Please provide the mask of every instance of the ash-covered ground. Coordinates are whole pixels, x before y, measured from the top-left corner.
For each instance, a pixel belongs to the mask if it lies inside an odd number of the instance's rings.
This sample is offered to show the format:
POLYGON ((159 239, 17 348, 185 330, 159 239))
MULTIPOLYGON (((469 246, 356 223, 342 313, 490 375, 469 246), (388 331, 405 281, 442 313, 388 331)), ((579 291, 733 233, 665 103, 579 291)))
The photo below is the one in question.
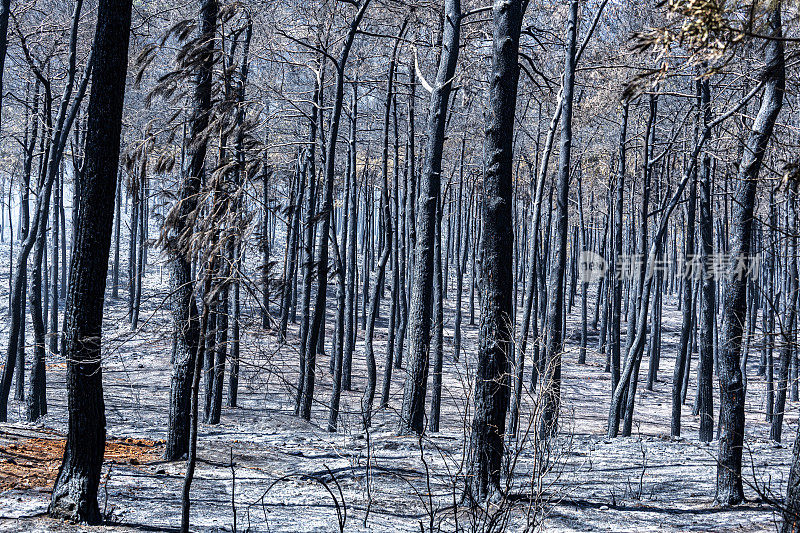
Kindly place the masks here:
MULTIPOLYGON (((316 400, 310 424, 293 416, 298 360, 297 325, 291 325, 287 343, 260 329, 256 303, 243 290, 242 371, 238 408, 224 408, 220 425, 200 424, 198 467, 192 487, 192 526, 198 531, 244 531, 430 531, 481 530, 490 526, 480 514, 460 504, 471 414, 472 378, 478 326, 469 324, 468 298, 464 298, 464 353, 459 362, 453 360, 452 346, 454 289, 446 303, 442 431, 419 438, 395 436, 405 371, 393 372, 389 408, 377 411, 369 434, 361 428, 360 400, 365 381, 363 331, 359 327, 353 374, 353 391, 344 393, 339 433, 326 431, 331 384, 328 355, 319 357, 316 400)), ((537 520, 545 531, 773 531, 778 517, 769 499, 783 495, 797 427, 797 402, 788 402, 783 446, 771 442, 764 418, 764 379, 756 376, 758 337, 749 366, 745 468, 747 503, 730 510, 713 506, 717 442, 706 445, 697 441, 698 421, 691 411, 696 385, 693 373, 683 416, 683 440, 669 439, 671 379, 680 327, 676 296, 665 297, 662 354, 659 379, 652 392, 645 389, 647 359, 643 360, 633 438, 605 439, 611 376, 604 372, 605 356, 595 352, 597 331, 591 331, 588 365, 577 365, 580 305, 574 307, 568 323, 569 352, 565 355, 561 436, 550 446, 545 475, 534 475, 540 465, 532 429, 537 403, 529 394, 524 400, 520 439, 509 443, 510 500, 494 502, 489 510, 500 529, 516 531, 537 520)), ((109 438, 163 440, 167 423, 170 370, 171 322, 167 306, 168 274, 153 251, 145 280, 140 327, 132 332, 127 319, 127 291, 123 284, 119 299, 107 299, 103 349, 103 379, 109 438)), ((98 499, 110 518, 106 527, 81 527, 45 517, 51 484, 29 488, 6 477, 0 497, 0 531, 174 531, 180 525, 180 496, 185 465, 147 456, 141 460, 107 457, 98 499)), ((9 424, 0 425, 0 445, 3 449, 39 438, 59 438, 66 429, 64 364, 59 355, 49 355, 47 369, 49 415, 38 426, 24 423, 24 404, 11 400, 9 424)), ((383 310, 375 339, 380 375, 383 368, 388 310, 383 310)), ((0 285, 0 317, 8 313, 8 269, 3 269, 0 285)), ((0 342, 6 346, 7 321, 0 321, 0 342)), ((3 264, 8 264, 8 242, 1 245, 3 264)), ((331 305, 327 325, 331 333, 334 320, 331 305)), ((58 468, 56 456, 43 470, 58 468)))

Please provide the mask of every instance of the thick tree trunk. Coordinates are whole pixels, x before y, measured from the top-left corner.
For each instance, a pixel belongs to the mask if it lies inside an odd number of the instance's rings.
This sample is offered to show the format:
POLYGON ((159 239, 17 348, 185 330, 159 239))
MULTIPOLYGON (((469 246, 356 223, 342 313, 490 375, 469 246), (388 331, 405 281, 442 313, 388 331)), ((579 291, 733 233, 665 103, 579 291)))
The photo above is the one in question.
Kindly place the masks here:
MULTIPOLYGON (((504 450, 504 437, 510 393, 509 375, 510 361, 513 357, 513 262, 514 234, 512 224, 513 204, 513 136, 519 74, 518 57, 521 26, 525 2, 496 0, 493 5, 493 51, 488 104, 490 110, 486 132, 486 161, 484 177, 483 228, 480 241, 482 260, 481 268, 482 310, 475 382, 474 411, 469 458, 467 491, 470 501, 483 501, 500 488, 501 469, 504 450)), ((573 10, 577 13, 577 0, 573 0, 573 10)), ((565 114, 571 119, 571 107, 565 114)), ((574 60, 574 25, 572 36, 574 60)))
POLYGON ((93 47, 96 61, 92 78, 92 91, 88 106, 88 120, 77 227, 66 310, 66 332, 67 390, 69 419, 67 439, 62 463, 53 489, 49 512, 53 516, 94 524, 101 522, 97 496, 106 437, 101 364, 101 346, 103 305, 106 285, 119 157, 122 115, 127 67, 132 0, 99 0, 97 26, 93 47))
MULTIPOLYGON (((719 375, 721 408, 720 419, 721 428, 717 472, 716 501, 722 505, 736 505, 744 499, 741 473, 744 432, 744 401, 740 362, 742 333, 746 312, 746 289, 748 277, 737 271, 738 261, 733 261, 728 276, 724 309, 724 329, 719 357, 719 375)), ((769 34, 776 39, 767 40, 765 51, 765 88, 760 109, 752 125, 739 166, 738 184, 734 197, 734 204, 730 238, 730 253, 739 260, 749 260, 755 198, 758 174, 774 125, 783 103, 785 72, 781 23, 781 2, 776 2, 771 8, 769 18, 769 34)))
POLYGON ((434 360, 433 367, 431 403, 431 412, 428 425, 429 431, 437 433, 440 429, 442 386, 442 375, 444 351, 443 346, 443 287, 441 230, 442 214, 442 207, 440 204, 437 209, 436 232, 434 254, 434 279, 433 286, 434 310, 433 339, 431 345, 434 360))

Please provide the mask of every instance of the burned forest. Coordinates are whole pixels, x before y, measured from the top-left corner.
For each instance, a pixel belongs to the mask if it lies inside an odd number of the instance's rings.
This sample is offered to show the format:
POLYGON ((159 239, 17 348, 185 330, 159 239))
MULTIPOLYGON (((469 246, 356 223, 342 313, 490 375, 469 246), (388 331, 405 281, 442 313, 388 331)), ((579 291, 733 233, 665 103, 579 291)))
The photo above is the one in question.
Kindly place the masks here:
POLYGON ((0 478, 0 531, 333 532, 745 531, 800 532, 800 119, 800 2, 793 0, 193 0, 0 0, 0 478))

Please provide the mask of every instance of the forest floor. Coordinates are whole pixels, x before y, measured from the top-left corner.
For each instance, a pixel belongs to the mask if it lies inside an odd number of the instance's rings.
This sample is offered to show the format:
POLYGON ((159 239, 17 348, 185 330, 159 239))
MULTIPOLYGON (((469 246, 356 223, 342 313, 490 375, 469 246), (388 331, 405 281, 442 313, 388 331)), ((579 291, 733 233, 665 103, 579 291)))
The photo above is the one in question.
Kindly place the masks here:
MULTIPOLYGON (((464 449, 469 426, 477 326, 464 319, 464 356, 457 364, 452 358, 453 289, 446 303, 444 387, 441 432, 419 438, 395 436, 405 371, 394 371, 389 408, 378 411, 369 434, 361 429, 360 399, 364 384, 363 335, 361 329, 354 359, 353 390, 343 394, 340 432, 327 433, 327 406, 332 388, 327 355, 319 358, 315 409, 310 424, 293 416, 297 361, 297 326, 290 326, 289 342, 282 345, 258 326, 254 304, 245 298, 239 407, 223 409, 221 424, 199 427, 199 463, 192 487, 192 526, 202 531, 262 531, 339 531, 374 531, 452 531, 460 527, 485 528, 478 514, 460 506, 453 512, 463 480, 464 449)), ((685 439, 669 439, 671 377, 680 325, 675 297, 665 298, 661 373, 652 392, 645 389, 647 359, 643 363, 632 437, 607 440, 605 435, 611 376, 603 371, 605 356, 590 349, 586 366, 577 364, 580 307, 576 304, 568 322, 569 349, 564 361, 562 432, 550 451, 551 468, 542 479, 533 484, 534 458, 532 437, 512 443, 511 490, 514 500, 495 502, 491 509, 506 530, 522 530, 528 517, 540 510, 545 514, 544 531, 774 531, 778 516, 765 500, 783 494, 797 425, 797 402, 788 405, 783 446, 771 442, 764 418, 764 380, 756 376, 757 356, 750 357, 745 468, 747 503, 732 510, 714 507, 716 441, 706 445, 697 440, 698 420, 691 412, 696 385, 693 373, 682 421, 685 439)), ((109 440, 99 494, 100 505, 110 518, 106 527, 79 527, 45 517, 66 426, 64 363, 57 355, 48 356, 48 414, 40 425, 24 424, 24 402, 11 401, 8 424, 0 426, 0 531, 176 531, 180 523, 180 494, 185 466, 183 462, 166 463, 159 459, 167 422, 170 373, 170 320, 166 305, 168 273, 155 264, 148 268, 139 329, 130 332, 124 299, 108 299, 104 335, 104 388, 109 440)), ((388 311, 382 313, 376 338, 380 386, 388 311)), ((0 316, 7 316, 8 271, 0 279, 0 316)), ((535 401, 525 398, 521 428, 527 428, 535 413, 535 401)), ((1 321, 0 340, 5 347, 7 322, 1 321)))

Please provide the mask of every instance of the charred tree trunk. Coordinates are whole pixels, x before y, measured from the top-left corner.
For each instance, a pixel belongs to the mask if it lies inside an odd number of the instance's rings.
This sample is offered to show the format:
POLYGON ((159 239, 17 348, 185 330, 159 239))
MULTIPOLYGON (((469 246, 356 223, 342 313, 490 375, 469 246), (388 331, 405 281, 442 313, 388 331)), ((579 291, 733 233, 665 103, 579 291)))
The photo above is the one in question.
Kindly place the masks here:
POLYGON ((431 411, 428 427, 431 432, 438 432, 440 428, 442 388, 442 375, 444 351, 443 346, 443 290, 441 226, 442 220, 442 207, 440 204, 437 209, 436 230, 434 249, 434 277, 433 286, 434 310, 435 314, 433 328, 433 340, 431 346, 433 352, 434 364, 432 380, 431 411))
MULTIPOLYGON (((713 371, 713 336, 715 331, 716 301, 716 282, 711 271, 714 250, 713 243, 713 226, 710 166, 710 156, 704 152, 700 174, 700 216, 699 225, 701 245, 702 275, 701 287, 702 295, 700 308, 698 340, 699 350, 698 375, 698 412, 700 416, 699 438, 703 442, 710 442, 713 437, 713 393, 712 389, 713 371)), ((705 128, 710 120, 710 97, 708 79, 700 81, 701 107, 705 128)))
POLYGON ((96 62, 92 78, 92 91, 88 106, 88 120, 77 227, 66 310, 66 330, 67 390, 69 419, 67 439, 62 463, 53 489, 49 512, 53 516, 94 524, 100 523, 102 519, 97 501, 97 495, 104 452, 106 431, 102 386, 101 349, 103 307, 106 285, 116 187, 131 18, 131 0, 99 0, 96 32, 93 46, 96 62))
POLYGON ((345 305, 346 309, 343 353, 342 388, 346 390, 351 390, 352 363, 356 334, 356 275, 358 264, 356 248, 358 212, 357 163, 357 126, 358 100, 357 83, 353 83, 353 98, 351 110, 352 116, 350 139, 350 154, 351 158, 350 169, 350 189, 347 197, 349 201, 345 207, 347 211, 346 219, 348 226, 345 246, 346 268, 346 284, 345 305))
POLYGON ((425 404, 429 367, 430 336, 433 301, 432 294, 435 264, 434 256, 437 208, 441 193, 441 172, 446 123, 454 73, 458 58, 461 15, 461 0, 446 0, 439 64, 435 83, 430 98, 427 128, 428 137, 423 170, 419 183, 417 210, 415 258, 409 315, 408 334, 409 338, 408 371, 404 391, 399 430, 400 434, 423 434, 425 421, 425 404))
POLYGON ((563 107, 561 119, 561 144, 558 176, 555 233, 556 239, 549 281, 546 344, 545 376, 542 393, 543 404, 539 430, 540 437, 547 438, 557 432, 557 422, 560 406, 561 370, 561 357, 563 349, 562 331, 564 324, 563 312, 564 304, 564 283, 566 263, 568 226, 568 202, 572 136, 572 119, 575 77, 576 43, 579 0, 571 0, 566 33, 567 33, 563 79, 563 107))
POLYGON ((770 438, 774 441, 780 443, 782 439, 782 428, 790 379, 789 372, 790 364, 798 365, 796 359, 792 361, 796 347, 794 342, 797 314, 797 293, 798 289, 797 270, 797 237, 795 233, 798 227, 797 200, 797 182, 793 182, 790 186, 787 204, 789 228, 792 233, 787 244, 787 271, 785 283, 786 292, 781 330, 781 348, 779 362, 779 372, 774 408, 772 412, 770 438))
POLYGON ((394 136, 393 191, 394 216, 393 233, 391 237, 392 246, 391 253, 392 275, 390 305, 390 316, 387 334, 386 354, 381 395, 381 406, 385 407, 388 403, 390 390, 396 339, 396 330, 400 330, 400 336, 405 335, 399 324, 401 320, 400 298, 403 297, 400 292, 400 243, 399 183, 399 146, 397 116, 396 97, 394 90, 397 49, 408 23, 407 17, 402 23, 395 42, 390 61, 387 84, 387 96, 384 120, 383 158, 383 168, 384 180, 388 180, 388 148, 390 109, 393 110, 394 136))
MULTIPOLYGON (((483 227, 480 241, 482 260, 481 269, 482 309, 475 383, 474 410, 469 458, 467 492, 470 501, 483 501, 500 488, 501 469, 504 450, 504 437, 510 393, 509 375, 510 361, 513 357, 513 258, 514 236, 512 224, 513 206, 513 136, 519 74, 518 58, 520 33, 525 2, 496 0, 493 5, 493 47, 492 70, 489 94, 489 115, 486 133, 486 162, 484 178, 483 227)), ((569 61, 574 60, 574 28, 578 1, 573 0, 572 52, 569 61)), ((571 107, 563 113, 571 120, 571 107)))
MULTIPOLYGON (((722 505, 736 505, 744 499, 741 473, 744 432, 744 401, 740 362, 742 334, 747 305, 746 290, 748 278, 735 268, 738 261, 734 261, 728 275, 724 309, 724 329, 719 357, 719 375, 721 408, 720 419, 721 428, 717 472, 716 501, 722 505)), ((739 260, 749 260, 754 208, 758 174, 774 125, 783 103, 785 72, 781 22, 781 2, 776 2, 771 8, 769 16, 769 35, 776 38, 767 41, 765 52, 766 67, 764 72, 765 86, 760 109, 752 125, 740 163, 737 189, 735 193, 730 239, 730 253, 739 260)))
POLYGON ((316 259, 317 275, 317 290, 314 306, 314 312, 307 340, 302 348, 305 353, 305 370, 301 396, 300 415, 306 420, 310 420, 314 390, 316 357, 318 350, 318 343, 324 336, 323 326, 326 307, 329 253, 328 239, 333 208, 333 193, 336 161, 336 148, 344 95, 344 77, 346 65, 354 39, 361 21, 371 0, 361 0, 356 15, 351 23, 336 66, 335 94, 325 157, 325 170, 318 236, 318 254, 316 259))
POLYGON ((377 368, 375 359, 373 342, 375 323, 381 298, 380 293, 385 280, 386 265, 390 258, 392 234, 387 177, 384 173, 383 185, 381 193, 381 203, 383 211, 383 231, 386 236, 383 243, 383 248, 377 266, 375 281, 370 298, 370 304, 365 333, 365 353, 367 373, 367 380, 361 402, 363 428, 368 429, 371 425, 372 408, 377 384, 377 368))
MULTIPOLYGON (((683 377, 686 370, 688 355, 691 348, 691 336, 694 326, 694 310, 692 277, 688 275, 688 269, 684 268, 682 274, 682 320, 681 335, 673 373, 672 392, 671 436, 679 438, 681 431, 681 413, 683 402, 683 377)), ((695 245, 694 236, 695 232, 697 181, 695 175, 691 181, 686 208, 686 225, 684 231, 684 265, 688 266, 695 255, 695 245)), ((695 131, 695 136, 699 136, 699 125, 695 131)))
MULTIPOLYGON (((623 203, 627 156, 626 149, 629 102, 625 101, 622 106, 622 113, 619 137, 619 158, 617 172, 617 182, 615 186, 614 260, 614 273, 622 260, 623 248, 623 213, 624 207, 623 203)), ((610 362, 612 393, 619 383, 621 359, 621 332, 623 285, 623 280, 621 276, 615 276, 613 283, 613 293, 610 347, 610 362)))
POLYGON ((172 236, 167 243, 172 263, 172 291, 171 304, 175 347, 170 389, 170 402, 165 459, 171 461, 184 457, 189 452, 192 384, 199 339, 198 310, 194 295, 194 283, 192 275, 191 258, 185 248, 192 231, 188 218, 197 208, 198 196, 205 171, 205 159, 207 151, 205 132, 208 126, 211 106, 211 93, 218 5, 216 0, 204 0, 200 6, 198 41, 200 60, 196 68, 192 115, 189 122, 189 163, 183 178, 178 202, 173 209, 172 236))

